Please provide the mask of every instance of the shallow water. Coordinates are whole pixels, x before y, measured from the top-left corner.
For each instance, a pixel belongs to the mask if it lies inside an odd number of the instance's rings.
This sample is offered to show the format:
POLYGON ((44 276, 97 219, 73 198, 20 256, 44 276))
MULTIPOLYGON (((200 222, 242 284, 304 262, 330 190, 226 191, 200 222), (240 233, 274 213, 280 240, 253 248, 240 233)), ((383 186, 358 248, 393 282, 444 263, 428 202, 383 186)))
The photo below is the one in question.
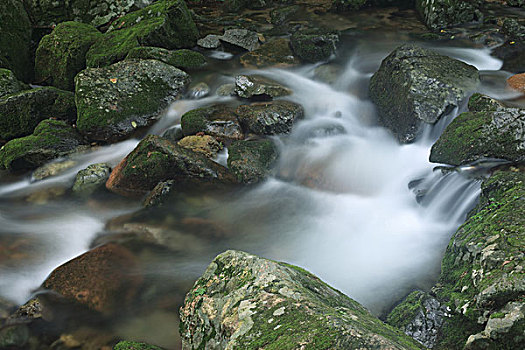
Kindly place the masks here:
MULTIPOLYGON (((182 194, 164 208, 133 217, 130 222, 159 228, 165 231, 168 250, 143 250, 140 255, 143 273, 155 288, 151 298, 143 297, 125 319, 112 322, 112 331, 122 337, 150 341, 169 348, 178 348, 176 307, 187 289, 217 254, 227 249, 240 249, 266 257, 302 266, 380 315, 413 288, 428 289, 438 277, 441 257, 451 235, 462 222, 479 195, 480 182, 461 172, 452 172, 444 175, 428 161, 430 147, 443 129, 464 107, 456 110, 433 128, 427 129, 415 144, 401 145, 383 128, 377 125, 375 108, 367 98, 367 82, 384 57, 403 40, 383 41, 374 36, 369 38, 349 39, 344 58, 337 60, 335 66, 340 68, 335 80, 328 84, 315 79, 317 66, 309 65, 287 70, 267 70, 258 72, 291 87, 295 93, 287 98, 305 107, 305 119, 296 123, 291 134, 274 138, 282 154, 273 176, 260 185, 232 194, 182 194), (221 228, 211 232, 181 232, 180 222, 187 217, 205 219, 221 228), (170 293, 173 300, 163 307, 159 299, 170 293)), ((85 251, 91 246, 120 237, 119 224, 105 228, 108 220, 139 210, 140 203, 109 195, 85 201, 72 196, 67 192, 77 171, 93 163, 105 161, 114 166, 136 146, 138 140, 128 140, 75 158, 76 165, 65 173, 42 181, 32 181, 29 174, 22 177, 3 176, 0 188, 0 243, 9 249, 0 250, 0 296, 16 303, 24 303, 54 268, 85 251)), ((502 63, 491 57, 488 49, 451 47, 441 44, 435 50, 474 65, 482 71, 483 83, 479 91, 501 99, 511 99, 516 96, 505 90, 503 83, 509 73, 498 71, 502 63)), ((198 100, 180 100, 172 105, 163 118, 149 132, 159 134, 178 124, 183 113, 191 109, 216 103, 239 104, 232 98, 213 96, 198 100)), ((232 81, 236 74, 247 71, 235 68, 225 69, 223 63, 217 62, 217 72, 201 77, 211 83, 212 91, 222 82, 232 81)), ((229 58, 214 52, 211 57, 229 58)), ((225 153, 219 161, 224 163, 225 153)))

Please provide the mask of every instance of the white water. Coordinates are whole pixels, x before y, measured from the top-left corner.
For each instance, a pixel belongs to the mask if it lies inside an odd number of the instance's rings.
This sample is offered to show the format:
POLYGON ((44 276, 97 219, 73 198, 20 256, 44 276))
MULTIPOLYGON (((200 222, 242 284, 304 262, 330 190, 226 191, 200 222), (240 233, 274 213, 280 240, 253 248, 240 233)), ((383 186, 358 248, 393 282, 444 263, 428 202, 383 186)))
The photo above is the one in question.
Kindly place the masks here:
MULTIPOLYGON (((362 97, 366 95, 366 82, 387 52, 366 53, 362 54, 353 55, 334 87, 312 80, 314 66, 304 67, 296 71, 269 70, 264 74, 293 88, 294 94, 287 98, 302 105, 306 112, 305 120, 298 122, 290 136, 274 139, 280 146, 281 156, 275 176, 237 199, 225 204, 215 215, 244 229, 247 236, 259 236, 256 244, 240 240, 233 247, 303 266, 376 312, 380 312, 413 288, 427 288, 432 285, 439 271, 440 259, 451 234, 463 220, 466 210, 472 206, 479 192, 479 184, 454 173, 444 177, 432 170, 435 165, 427 162, 433 136, 428 136, 414 144, 402 146, 383 128, 376 126, 374 106, 362 97), (414 192, 408 188, 409 181, 424 179, 419 188, 428 188, 428 194, 420 204, 416 201, 414 192)), ((107 218, 138 208, 136 204, 116 209, 76 209, 72 203, 67 202, 47 210, 53 214, 22 217, 12 210, 0 217, 2 235, 26 233, 37 236, 42 245, 37 259, 22 267, 0 268, 0 295, 20 303, 26 300, 32 292, 55 267, 86 250, 94 236, 101 231, 107 218)), ((75 172, 91 163, 107 161, 114 165, 135 147, 137 141, 133 140, 103 148, 80 159, 77 166, 61 176, 35 183, 25 180, 0 187, 0 198, 15 197, 57 184, 72 182, 75 172)), ((185 100, 176 102, 163 120, 152 128, 151 133, 158 133, 180 122, 180 116, 188 110, 212 103, 227 102, 232 99, 213 96, 202 100, 185 100)), ((484 70, 499 69, 498 63, 484 50, 440 49, 484 70)), ((209 263, 209 256, 195 256, 201 266, 209 263)), ((219 160, 224 162, 224 153, 219 160)))

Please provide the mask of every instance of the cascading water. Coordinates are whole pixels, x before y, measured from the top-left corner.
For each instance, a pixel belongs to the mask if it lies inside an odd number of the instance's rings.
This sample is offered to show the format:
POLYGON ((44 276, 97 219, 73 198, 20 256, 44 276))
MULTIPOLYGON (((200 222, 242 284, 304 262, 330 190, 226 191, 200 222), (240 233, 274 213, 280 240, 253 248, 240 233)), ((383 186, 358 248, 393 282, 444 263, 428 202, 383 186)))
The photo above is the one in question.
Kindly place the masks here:
MULTIPOLYGON (((374 106, 366 98, 368 80, 392 47, 385 45, 380 51, 366 46, 354 52, 345 69, 331 85, 313 80, 315 66, 303 67, 293 71, 271 70, 257 72, 291 87, 295 93, 287 98, 302 105, 305 110, 305 119, 296 123, 290 135, 274 138, 280 149, 280 160, 275 170, 275 176, 234 198, 223 198, 221 204, 206 211, 206 216, 235 228, 237 235, 199 247, 199 253, 170 261, 170 266, 160 263, 151 266, 151 274, 170 274, 172 270, 185 271, 194 281, 215 255, 228 248, 241 249, 270 258, 300 265, 379 314, 414 288, 429 288, 438 276, 441 257, 451 235, 474 204, 479 193, 479 182, 456 172, 444 174, 428 161, 430 147, 446 124, 457 114, 457 110, 432 130, 427 130, 417 143, 401 146, 384 128, 377 126, 374 106)), ((102 207, 69 199, 59 199, 46 206, 37 206, 18 201, 24 196, 60 184, 70 184, 76 172, 90 164, 105 161, 114 165, 135 147, 138 140, 133 140, 106 147, 78 158, 76 166, 60 176, 37 182, 27 180, 2 184, 0 188, 0 239, 6 240, 10 235, 28 235, 31 257, 26 259, 24 264, 0 264, 0 296, 22 303, 53 268, 84 251, 109 218, 138 209, 138 204, 115 200, 102 207)), ((235 103, 233 99, 216 96, 198 100, 180 100, 171 107, 166 117, 151 129, 151 133, 158 133, 179 123, 182 114, 191 109, 216 103, 235 103)), ((437 48, 437 50, 475 65, 481 70, 497 70, 501 64, 484 49, 437 48)), ((486 83, 482 88, 485 93, 496 95, 502 91, 486 83)))

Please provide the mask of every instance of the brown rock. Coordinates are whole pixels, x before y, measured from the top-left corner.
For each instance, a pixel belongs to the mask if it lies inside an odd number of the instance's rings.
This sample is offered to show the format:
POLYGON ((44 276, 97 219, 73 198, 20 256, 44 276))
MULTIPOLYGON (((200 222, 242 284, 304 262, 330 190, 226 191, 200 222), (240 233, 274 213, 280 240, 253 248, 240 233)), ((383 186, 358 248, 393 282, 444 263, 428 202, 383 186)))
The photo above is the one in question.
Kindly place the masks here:
POLYGON ((208 135, 201 135, 197 134, 197 135, 188 136, 179 141, 178 145, 204 155, 209 158, 212 158, 216 156, 218 152, 222 149, 222 145, 214 138, 208 135))
POLYGON ((517 91, 525 94, 525 73, 520 73, 522 74, 517 74, 512 76, 507 79, 507 82, 508 86, 517 91))

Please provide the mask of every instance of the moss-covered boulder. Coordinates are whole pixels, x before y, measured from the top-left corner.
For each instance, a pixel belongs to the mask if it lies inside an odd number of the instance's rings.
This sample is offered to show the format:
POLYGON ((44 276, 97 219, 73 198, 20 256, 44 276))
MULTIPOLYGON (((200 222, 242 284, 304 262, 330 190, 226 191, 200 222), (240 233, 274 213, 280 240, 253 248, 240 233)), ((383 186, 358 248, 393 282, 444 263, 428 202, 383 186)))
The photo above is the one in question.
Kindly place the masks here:
POLYGON ((21 0, 2 0, 0 3, 0 38, 0 68, 7 68, 14 72, 17 78, 27 82, 32 79, 33 65, 31 58, 30 50, 32 30, 31 23, 21 0))
POLYGON ((156 47, 137 47, 131 50, 130 50, 126 58, 155 59, 183 70, 193 70, 201 68, 206 65, 207 62, 205 57, 201 53, 188 49, 174 50, 174 51, 156 47))
POLYGON ((291 49, 289 40, 285 38, 278 38, 264 44, 259 48, 253 51, 246 53, 240 57, 240 61, 243 66, 249 68, 283 67, 287 67, 298 64, 299 60, 294 55, 291 49))
POLYGON ((52 118, 74 121, 76 116, 76 109, 74 101, 74 95, 72 92, 64 91, 51 87, 43 87, 29 90, 26 90, 5 96, 0 101, 0 140, 7 141, 19 137, 30 135, 41 120, 52 118))
POLYGON ((12 171, 16 171, 33 169, 53 159, 72 153, 80 146, 85 144, 85 141, 77 131, 63 121, 53 120, 43 120, 35 129, 33 134, 25 137, 12 140, 5 144, 0 150, 0 165, 12 171))
POLYGON ((28 86, 17 79, 12 71, 4 68, 0 68, 0 100, 5 96, 29 89, 29 86, 28 86))
POLYGON ((175 186, 186 187, 193 185, 204 186, 211 186, 230 185, 236 182, 235 177, 224 167, 210 160, 204 156, 184 148, 158 136, 149 135, 139 143, 137 147, 114 169, 106 185, 109 190, 125 196, 136 196, 143 195, 154 188, 159 182, 167 180, 175 180, 175 186))
POLYGON ((145 343, 138 342, 132 341, 122 341, 118 343, 113 347, 113 350, 163 350, 162 348, 152 345, 145 343))
POLYGON ((83 196, 87 196, 92 194, 101 189, 105 189, 105 184, 109 178, 111 171, 111 167, 106 163, 98 163, 90 165, 86 168, 79 171, 76 176, 72 189, 73 193, 83 196))
POLYGON ((272 135, 286 133, 290 132, 296 120, 304 117, 304 109, 299 104, 287 101, 279 100, 277 101, 254 103, 247 105, 242 105, 238 107, 236 111, 242 124, 252 133, 260 135, 272 135))
POLYGON ((184 305, 180 311, 181 322, 180 329, 184 348, 223 349, 227 348, 252 350, 259 349, 366 349, 419 349, 418 344, 412 339, 377 319, 358 303, 332 288, 310 273, 296 266, 276 262, 238 251, 228 251, 216 257, 186 296, 184 305))
POLYGON ((198 133, 204 133, 212 136, 223 142, 229 143, 234 140, 239 140, 244 138, 244 134, 241 126, 234 109, 228 106, 222 105, 212 105, 212 106, 195 109, 184 114, 181 119, 182 132, 185 136, 194 135, 198 133))
POLYGON ((238 178, 239 182, 246 183, 255 183, 261 181, 269 175, 274 164, 278 156, 277 149, 272 140, 254 140, 250 141, 237 141, 232 143, 228 149, 228 167, 233 174, 238 178))
POLYGON ((235 77, 235 92, 239 97, 251 99, 267 100, 292 94, 291 90, 272 80, 261 76, 253 75, 240 75, 235 77))
POLYGON ((147 7, 124 16, 115 21, 106 34, 93 44, 86 55, 86 63, 88 67, 100 67, 109 65, 125 58, 131 49, 141 46, 150 46, 171 49, 191 48, 195 46, 199 33, 184 0, 161 0, 147 7))
POLYGON ((416 8, 424 23, 431 29, 436 30, 470 22, 480 21, 484 18, 479 6, 484 2, 481 0, 415 0, 416 8))
POLYGON ((43 37, 40 42, 36 52, 35 65, 35 76, 37 80, 65 90, 74 90, 74 78, 78 72, 86 68, 86 54, 91 45, 102 35, 97 29, 89 25, 76 22, 65 22, 59 24, 52 33, 43 37))
POLYGON ((381 124, 390 129, 401 143, 412 142, 416 137, 422 123, 433 124, 460 104, 479 83, 479 75, 476 68, 460 61, 436 53, 436 52, 413 45, 403 45, 395 50, 387 57, 383 61, 379 69, 371 78, 369 89, 370 98, 377 105, 381 124))
POLYGON ((316 31, 299 31, 294 33, 291 37, 290 41, 292 50, 299 58, 305 62, 315 63, 316 62, 328 60, 332 55, 335 55, 339 39, 339 35, 336 33, 328 33, 316 31))
POLYGON ((430 160, 434 162, 455 165, 467 164, 483 158, 495 158, 518 162, 525 160, 525 110, 517 108, 505 108, 492 99, 478 95, 474 95, 469 104, 471 112, 462 113, 449 125, 431 149, 430 160))
POLYGON ((42 284, 42 288, 57 294, 67 301, 80 304, 92 310, 105 314, 111 314, 123 306, 131 304, 142 282, 142 277, 137 268, 137 259, 130 251, 123 247, 113 244, 108 244, 93 249, 69 261, 55 269, 42 284))
POLYGON ((178 141, 178 145, 191 150, 198 153, 202 154, 208 158, 214 158, 217 154, 223 147, 216 139, 209 135, 190 135, 192 136, 187 136, 182 139, 178 141))
POLYGON ((78 130, 93 140, 106 141, 113 141, 126 138, 138 128, 150 125, 158 118, 161 111, 165 108, 184 91, 189 82, 189 76, 184 72, 172 66, 156 60, 144 60, 130 59, 102 68, 89 68, 79 73, 75 78, 76 88, 75 98, 78 111, 77 124, 78 130))

